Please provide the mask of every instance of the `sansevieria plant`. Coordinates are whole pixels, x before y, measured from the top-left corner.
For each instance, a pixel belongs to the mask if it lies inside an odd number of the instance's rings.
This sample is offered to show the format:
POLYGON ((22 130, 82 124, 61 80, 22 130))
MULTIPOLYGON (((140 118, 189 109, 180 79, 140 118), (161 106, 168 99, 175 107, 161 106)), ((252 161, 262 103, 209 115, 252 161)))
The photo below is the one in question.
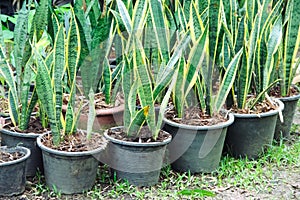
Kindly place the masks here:
POLYGON ((179 118, 183 117, 185 108, 190 106, 190 99, 194 100, 194 105, 199 106, 201 111, 208 116, 212 116, 219 112, 223 106, 234 82, 238 69, 238 65, 242 54, 242 50, 233 53, 232 59, 228 62, 220 59, 217 55, 225 54, 224 34, 221 34, 221 29, 226 21, 222 21, 222 15, 224 12, 222 1, 211 1, 206 12, 210 12, 209 19, 204 23, 201 15, 197 10, 201 1, 191 1, 189 5, 189 9, 183 7, 177 0, 177 18, 183 18, 180 20, 181 26, 187 29, 187 25, 189 25, 191 40, 191 44, 187 55, 181 59, 178 63, 179 72, 173 94, 173 100, 176 112, 179 118), (215 80, 219 80, 219 71, 221 68, 224 72, 221 78, 218 86, 215 80), (217 92, 213 92, 213 87, 217 85, 217 92))
MULTIPOLYGON (((33 45, 36 50, 41 52, 45 50, 49 43, 46 37, 42 37, 45 30, 46 30, 48 20, 48 0, 42 0, 36 10, 31 27, 29 32, 28 28, 29 8, 26 7, 26 3, 24 3, 21 10, 19 11, 18 18, 14 31, 14 45, 12 59, 8 57, 3 44, 0 44, 1 51, 0 52, 0 60, 1 64, 0 72, 8 87, 8 96, 10 120, 15 127, 17 126, 19 130, 23 131, 27 129, 33 109, 38 101, 36 89, 34 88, 30 94, 31 83, 34 83, 35 79, 34 71, 32 67, 33 63, 34 63, 31 48, 33 45)), ((29 5, 32 4, 30 0, 29 5)))
POLYGON ((121 42, 122 54, 122 59, 120 60, 122 88, 125 108, 123 116, 124 126, 114 127, 107 130, 104 135, 110 142, 107 152, 106 162, 115 173, 117 178, 126 179, 128 182, 137 186, 147 186, 156 184, 159 179, 159 174, 164 162, 166 146, 171 142, 171 135, 161 129, 164 112, 169 102, 172 90, 175 85, 178 70, 177 63, 188 45, 190 38, 187 33, 178 33, 178 38, 174 42, 169 52, 168 30, 161 28, 165 25, 157 24, 166 19, 163 10, 163 2, 155 0, 136 0, 134 6, 131 11, 122 0, 116 0, 116 6, 117 10, 112 11, 117 24, 117 36, 121 42), (159 108, 159 113, 155 112, 155 107, 157 102, 161 102, 159 108), (153 37, 149 37, 150 29, 154 32, 153 37))
POLYGON ((300 15, 300 10, 298 5, 299 1, 292 0, 283 2, 282 19, 282 43, 280 44, 278 56, 278 62, 279 66, 277 66, 278 74, 279 79, 280 77, 280 86, 281 96, 285 97, 286 96, 290 96, 292 82, 295 76, 296 71, 298 68, 300 63, 300 59, 296 60, 299 48, 300 42, 300 27, 299 23, 300 15))
POLYGON ((103 92, 105 96, 105 103, 110 104, 113 98, 111 97, 112 83, 115 77, 112 73, 109 62, 108 57, 113 42, 115 31, 114 23, 109 16, 110 13, 104 0, 102 4, 97 1, 90 1, 84 2, 80 1, 76 1, 74 5, 74 10, 76 18, 78 22, 79 34, 80 34, 81 52, 78 69, 80 69, 80 76, 82 77, 83 91, 82 91, 87 98, 91 88, 95 92, 103 92))
POLYGON ((256 159, 263 153, 265 148, 272 144, 277 117, 284 107, 283 103, 279 100, 270 98, 267 94, 269 90, 278 80, 275 75, 276 58, 280 44, 282 41, 282 30, 281 17, 282 1, 265 0, 263 1, 255 1, 245 0, 239 9, 238 32, 232 32, 228 26, 226 34, 227 40, 231 49, 235 49, 236 45, 243 45, 243 55, 239 66, 238 77, 233 88, 234 105, 235 103, 234 111, 235 121, 228 129, 225 141, 228 153, 235 157, 246 157, 249 159, 256 159))
MULTIPOLYGON (((170 56, 169 52, 159 46, 155 47, 159 53, 166 53, 159 55, 169 57, 164 59, 156 78, 152 72, 157 70, 150 65, 149 60, 150 60, 146 53, 147 49, 144 48, 143 43, 143 31, 147 32, 146 28, 147 20, 147 16, 152 17, 154 24, 154 14, 152 9, 156 7, 150 3, 156 4, 156 6, 161 7, 161 2, 143 1, 136 1, 131 18, 123 2, 118 0, 117 5, 120 14, 114 13, 116 17, 120 17, 121 22, 125 25, 125 29, 129 35, 127 39, 123 38, 122 37, 124 50, 122 64, 122 85, 125 103, 124 120, 124 131, 131 137, 137 137, 144 122, 146 122, 152 134, 153 139, 156 140, 160 130, 165 109, 169 101, 172 89, 175 83, 175 79, 178 72, 178 68, 176 64, 183 53, 190 40, 188 35, 184 34, 180 40, 175 43, 172 56, 170 56), (166 91, 161 103, 157 121, 155 117, 155 104, 161 93, 166 91), (137 97, 139 100, 141 109, 137 111, 137 97), (158 80, 154 81, 157 77, 161 78, 158 80)), ((155 30, 159 32, 163 30, 155 30)), ((158 36, 154 39, 158 39, 158 36)))
POLYGON ((58 30, 55 37, 54 46, 52 51, 45 59, 37 52, 35 52, 35 57, 34 62, 36 66, 35 73, 36 71, 36 88, 39 100, 41 101, 43 108, 47 113, 53 138, 53 144, 58 145, 64 138, 66 136, 76 133, 77 129, 77 123, 80 110, 80 106, 77 112, 75 108, 75 94, 76 88, 75 83, 76 73, 80 56, 80 43, 79 30, 75 19, 73 10, 71 8, 71 14, 68 32, 62 23, 58 25, 58 30), (63 95, 64 90, 63 85, 63 80, 66 74, 67 74, 70 90, 70 100, 68 101, 66 113, 64 118, 62 111, 63 95))
MULTIPOLYGON (((71 7, 67 20, 68 26, 62 23, 57 23, 57 30, 52 51, 45 58, 36 51, 35 56, 36 87, 39 100, 42 102, 41 106, 46 111, 50 125, 51 133, 46 133, 42 135, 37 139, 37 143, 41 150, 43 155, 43 159, 45 178, 46 183, 48 187, 65 194, 72 194, 89 190, 92 188, 95 183, 99 160, 97 159, 101 152, 106 146, 106 142, 101 135, 91 134, 91 128, 86 131, 77 129, 77 124, 82 106, 82 102, 75 105, 75 96, 76 86, 75 82, 77 73, 78 65, 80 59, 81 47, 79 30, 73 9, 71 7), (63 99, 63 93, 68 90, 70 96, 65 113, 62 109, 63 99), (66 87, 64 82, 68 83, 66 87)), ((90 112, 94 117, 94 101, 90 101, 90 112)), ((56 18, 55 15, 51 15, 55 25, 56 18)), ((93 92, 91 89, 90 99, 93 99, 93 92)))
MULTIPOLYGON (((234 102, 238 109, 252 109, 257 103, 266 99, 266 94, 271 87, 279 80, 274 78, 275 66, 275 55, 277 54, 278 48, 282 40, 282 29, 280 11, 282 8, 282 1, 265 0, 261 2, 251 1, 244 1, 244 5, 239 5, 240 7, 236 8, 240 15, 239 18, 235 19, 237 30, 229 26, 224 26, 225 34, 226 37, 227 53, 230 57, 236 52, 237 47, 243 46, 243 55, 239 66, 237 79, 232 91, 234 102), (252 101, 248 101, 249 95, 254 95, 255 97, 252 101)), ((234 10, 231 10, 231 17, 234 10)))

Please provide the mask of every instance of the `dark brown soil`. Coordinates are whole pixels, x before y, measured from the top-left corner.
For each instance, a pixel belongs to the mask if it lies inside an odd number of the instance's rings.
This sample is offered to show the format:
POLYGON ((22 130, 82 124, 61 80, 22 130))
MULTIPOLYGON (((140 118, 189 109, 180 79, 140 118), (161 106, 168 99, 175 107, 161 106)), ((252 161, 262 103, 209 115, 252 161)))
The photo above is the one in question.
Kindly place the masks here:
MULTIPOLYGON (((124 101, 121 95, 119 93, 116 97, 114 104, 107 104, 105 101, 105 95, 102 93, 98 93, 96 94, 95 95, 95 102, 94 100, 95 105, 95 109, 107 109, 111 108, 116 107, 122 104, 124 101)), ((82 111, 80 111, 84 114, 87 114, 89 111, 89 100, 84 97, 86 96, 76 96, 75 104, 77 107, 77 109, 79 105, 82 100, 82 111)), ((69 100, 69 95, 65 93, 63 103, 66 106, 69 100)))
MULTIPOLYGON (((276 86, 272 88, 270 92, 270 96, 278 98, 279 98, 283 97, 281 95, 280 85, 276 85, 276 86)), ((290 94, 287 96, 294 96, 299 94, 299 91, 294 87, 290 87, 290 90, 288 94, 290 94)))
POLYGON ((65 136, 61 142, 58 146, 54 146, 53 143, 53 138, 51 134, 47 134, 43 137, 42 142, 44 145, 52 149, 68 152, 81 152, 93 150, 98 148, 101 147, 104 149, 106 146, 107 142, 103 136, 99 134, 92 134, 92 136, 89 140, 87 137, 86 132, 82 131, 83 130, 78 130, 77 133, 71 135, 65 136))
POLYGON ((30 121, 28 125, 28 129, 24 130, 22 130, 17 127, 13 126, 13 125, 10 120, 6 123, 6 127, 10 129, 9 130, 18 132, 23 133, 32 133, 41 134, 46 132, 50 130, 50 128, 44 128, 41 123, 40 119, 35 117, 31 117, 30 121))
POLYGON ((215 114, 211 116, 207 114, 202 112, 200 108, 196 107, 192 107, 190 108, 186 108, 184 111, 184 115, 182 118, 178 118, 178 116, 175 110, 173 109, 169 110, 166 114, 166 118, 175 122, 178 123, 189 125, 202 126, 209 126, 224 122, 228 120, 227 115, 226 113, 221 113, 215 114))
POLYGON ((131 137, 126 134, 123 129, 113 129, 115 130, 109 129, 108 131, 108 135, 116 139, 124 141, 142 143, 157 142, 161 142, 169 138, 170 136, 170 134, 166 132, 162 131, 160 131, 158 136, 156 140, 154 139, 152 134, 147 126, 143 126, 145 127, 142 127, 137 137, 131 136, 131 137))
MULTIPOLYGON (((277 103, 275 102, 271 102, 267 100, 262 101, 264 102, 259 102, 251 109, 247 108, 243 109, 240 109, 235 106, 234 105, 231 109, 232 112, 242 114, 259 114, 267 112, 272 110, 276 110, 278 107, 277 103)), ((250 98, 249 100, 251 100, 250 98)))
POLYGON ((3 163, 16 160, 23 157, 24 155, 23 153, 17 152, 10 153, 8 152, 4 152, 0 151, 0 163, 3 163))

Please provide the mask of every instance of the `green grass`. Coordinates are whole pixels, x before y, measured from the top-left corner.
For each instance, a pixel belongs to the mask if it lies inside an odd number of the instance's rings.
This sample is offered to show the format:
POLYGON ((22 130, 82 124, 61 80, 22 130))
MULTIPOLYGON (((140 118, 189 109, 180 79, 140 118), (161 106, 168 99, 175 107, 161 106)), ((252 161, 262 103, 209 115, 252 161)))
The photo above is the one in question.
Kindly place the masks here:
MULTIPOLYGON (((237 159, 227 156, 222 157, 219 168, 214 173, 205 173, 193 175, 189 173, 178 173, 173 171, 170 166, 163 168, 161 174, 159 183, 151 187, 143 187, 139 188, 131 185, 128 182, 117 180, 115 176, 110 176, 108 166, 100 166, 98 172, 97 181, 94 187, 89 191, 83 194, 70 196, 71 195, 62 195, 56 191, 52 191, 45 186, 44 177, 38 174, 32 181, 31 190, 27 190, 25 194, 29 194, 31 198, 62 199, 201 199, 204 197, 217 197, 224 191, 230 189, 250 192, 251 194, 268 193, 272 192, 280 180, 277 174, 282 172, 296 174, 300 174, 300 125, 293 124, 291 131, 293 133, 291 139, 287 141, 282 141, 276 142, 267 149, 259 159, 255 160, 241 159, 237 159)), ((300 109, 300 101, 297 108, 300 109)))
MULTIPOLYGON (((254 193, 271 191, 273 187, 278 181, 275 173, 284 170, 288 170, 292 171, 296 169, 300 169, 300 134, 294 134, 291 141, 281 141, 270 146, 258 160, 236 159, 228 156, 222 157, 219 168, 215 172, 208 174, 199 174, 193 175, 189 173, 179 173, 175 172, 168 166, 161 170, 160 182, 156 185, 151 187, 143 187, 139 188, 131 185, 124 181, 117 180, 114 176, 111 177, 107 166, 100 166, 96 184, 92 190, 78 196, 78 199, 168 199, 200 199, 206 196, 215 196, 218 191, 226 190, 226 188, 236 188, 254 193)), ((45 186, 43 177, 38 174, 30 192, 33 196, 40 197, 40 196, 61 199, 71 199, 74 197, 67 195, 62 195, 55 191, 51 191, 45 186)), ((298 126, 293 126, 294 131, 299 132, 298 126)))

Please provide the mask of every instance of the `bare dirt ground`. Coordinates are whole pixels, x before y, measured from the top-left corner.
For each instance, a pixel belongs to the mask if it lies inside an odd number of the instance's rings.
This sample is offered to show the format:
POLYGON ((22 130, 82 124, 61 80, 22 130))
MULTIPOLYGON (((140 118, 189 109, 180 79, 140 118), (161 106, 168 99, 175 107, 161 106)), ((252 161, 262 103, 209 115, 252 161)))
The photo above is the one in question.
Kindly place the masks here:
POLYGON ((293 199, 300 200, 300 169, 283 169, 275 172, 273 180, 269 180, 269 183, 265 189, 258 192, 254 191, 244 190, 237 187, 217 188, 215 190, 216 196, 208 199, 222 199, 226 200, 247 199, 269 199, 278 200, 289 199, 293 199))

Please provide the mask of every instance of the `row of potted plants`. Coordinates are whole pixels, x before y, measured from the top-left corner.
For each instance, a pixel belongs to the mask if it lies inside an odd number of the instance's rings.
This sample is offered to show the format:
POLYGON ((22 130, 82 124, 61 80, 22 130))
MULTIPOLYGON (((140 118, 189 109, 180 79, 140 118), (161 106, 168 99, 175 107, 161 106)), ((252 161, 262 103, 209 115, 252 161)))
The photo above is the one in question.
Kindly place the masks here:
MULTIPOLYGON (((48 0, 42 0, 36 6, 32 24, 28 27, 28 15, 32 2, 25 4, 19 12, 14 34, 14 47, 12 52, 6 51, 4 41, 1 41, 1 74, 5 81, 10 117, 2 122, 1 139, 2 145, 16 146, 20 143, 32 151, 27 162, 26 176, 34 176, 38 168, 44 172, 47 186, 67 194, 78 193, 91 188, 95 180, 98 162, 107 163, 118 178, 127 179, 130 183, 140 186, 152 185, 158 182, 160 170, 164 164, 171 164, 172 168, 179 171, 189 171, 193 173, 211 172, 217 169, 223 151, 238 157, 258 158, 265 146, 271 144, 274 137, 278 139, 281 133, 287 138, 291 122, 284 131, 279 120, 275 131, 276 120, 285 106, 278 98, 290 96, 295 103, 299 97, 297 88, 290 85, 299 62, 296 58, 300 39, 298 22, 299 14, 294 1, 273 0, 255 1, 222 0, 164 1, 151 0, 123 1, 119 0, 106 2, 101 6, 97 1, 86 1, 87 5, 78 0, 64 12, 53 9, 48 0), (103 93, 106 105, 115 105, 116 96, 121 97, 123 122, 121 126, 106 129, 102 135, 103 122, 95 120, 95 95, 99 92, 103 93), (112 49, 114 50, 115 67, 111 67, 110 61, 112 49), (23 140, 9 139, 13 136, 23 137, 23 140), (83 124, 84 131, 77 128, 79 122, 83 124), (80 73, 82 88, 77 87, 80 73), (40 129, 40 134, 31 133, 33 129, 40 129), (80 111, 87 108, 85 116, 80 111), (65 94, 68 94, 68 100, 64 102, 65 94)), ((21 193, 24 189, 24 180, 15 192, 9 194, 21 193)), ((285 124, 287 115, 294 115, 289 111, 282 113, 285 124)), ((1 186, 0 194, 6 195, 5 185, 1 186)), ((104 128, 112 127, 117 124, 109 122, 104 128)), ((112 118, 121 115, 119 111, 112 118)))

